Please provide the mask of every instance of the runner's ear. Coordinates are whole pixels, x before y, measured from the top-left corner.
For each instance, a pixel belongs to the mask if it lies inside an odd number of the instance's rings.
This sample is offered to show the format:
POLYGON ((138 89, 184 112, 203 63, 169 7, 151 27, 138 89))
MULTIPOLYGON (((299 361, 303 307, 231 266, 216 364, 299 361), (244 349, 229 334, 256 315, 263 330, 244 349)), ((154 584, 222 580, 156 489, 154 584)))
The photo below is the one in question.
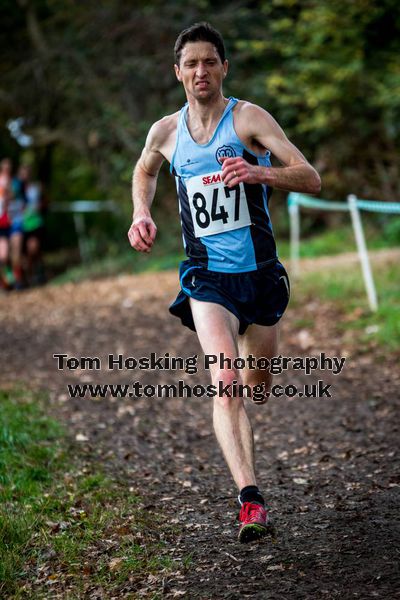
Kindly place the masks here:
POLYGON ((177 80, 180 82, 182 81, 181 75, 180 74, 180 70, 178 65, 174 64, 174 68, 177 80))

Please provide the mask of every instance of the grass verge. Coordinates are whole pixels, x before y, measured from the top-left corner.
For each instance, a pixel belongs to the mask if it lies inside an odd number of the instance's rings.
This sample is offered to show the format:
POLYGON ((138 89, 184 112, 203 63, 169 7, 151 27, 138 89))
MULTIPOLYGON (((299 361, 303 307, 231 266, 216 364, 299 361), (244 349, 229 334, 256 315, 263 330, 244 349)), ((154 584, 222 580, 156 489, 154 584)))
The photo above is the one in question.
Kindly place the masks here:
POLYGON ((340 331, 352 331, 354 335, 354 342, 358 344, 360 349, 368 348, 372 345, 378 345, 388 350, 400 350, 400 307, 399 296, 400 264, 389 262, 378 266, 372 265, 378 300, 378 312, 372 313, 369 308, 360 266, 354 266, 326 268, 303 274, 294 284, 293 303, 298 306, 305 303, 323 300, 334 301, 343 318, 337 324, 340 331))
MULTIPOLYGON (((181 243, 181 234, 176 232, 168 238, 165 236, 158 239, 151 253, 144 255, 134 251, 130 248, 122 249, 117 246, 112 247, 108 254, 102 257, 95 257, 86 263, 73 266, 51 279, 51 283, 56 285, 68 282, 75 282, 126 273, 154 272, 169 269, 176 269, 180 261, 185 258, 181 243)), ((329 229, 322 233, 301 239, 300 256, 306 258, 312 258, 327 255, 335 255, 345 252, 357 252, 353 231, 350 225, 343 225, 339 228, 329 229)), ((365 230, 369 250, 392 247, 396 245, 396 241, 391 237, 387 238, 368 225, 365 230)), ((47 261, 50 271, 56 267, 52 261, 58 261, 56 270, 60 270, 67 259, 66 253, 56 253, 48 256, 47 261)), ((279 255, 282 260, 287 260, 290 254, 290 241, 277 237, 277 244, 279 255)))
MULTIPOLYGON (((311 235, 301 236, 300 243, 300 258, 317 258, 323 256, 332 256, 350 252, 357 252, 357 247, 352 226, 348 223, 336 227, 332 227, 320 233, 311 235)), ((387 235, 387 228, 368 222, 363 221, 364 233, 367 245, 369 251, 392 248, 398 246, 400 239, 400 235, 387 235)), ((277 245, 280 258, 287 259, 290 255, 290 241, 287 239, 281 239, 277 237, 277 245)))
POLYGON ((144 510, 140 498, 130 492, 124 484, 108 477, 97 467, 81 467, 73 456, 73 447, 69 446, 64 430, 59 424, 45 415, 42 400, 28 391, 0 391, 0 597, 8 599, 61 597, 70 598, 84 598, 97 589, 97 597, 119 597, 120 592, 134 592, 150 576, 163 576, 183 566, 172 559, 167 551, 167 541, 173 538, 174 533, 161 514, 144 510))

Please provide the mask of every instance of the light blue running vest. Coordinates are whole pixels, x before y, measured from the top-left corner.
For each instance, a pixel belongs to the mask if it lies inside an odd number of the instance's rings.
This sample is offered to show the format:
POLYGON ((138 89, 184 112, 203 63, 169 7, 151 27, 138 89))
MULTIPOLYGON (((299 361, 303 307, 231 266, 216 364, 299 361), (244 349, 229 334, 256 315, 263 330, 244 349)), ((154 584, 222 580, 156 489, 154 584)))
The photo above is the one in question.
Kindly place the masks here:
POLYGON ((203 198, 198 195, 201 200, 193 200, 188 192, 188 180, 193 177, 222 171, 219 159, 223 156, 234 157, 242 157, 248 162, 254 165, 271 166, 269 150, 262 156, 254 153, 244 145, 235 132, 233 118, 233 109, 239 100, 231 97, 210 141, 205 144, 197 144, 190 135, 187 124, 188 103, 181 110, 179 116, 176 145, 171 164, 171 172, 175 177, 178 196, 184 246, 187 256, 195 262, 204 266, 212 271, 234 273, 253 271, 277 260, 276 248, 268 208, 268 202, 273 189, 261 184, 244 184, 244 191, 247 202, 250 223, 239 228, 209 235, 195 235, 195 224, 189 202, 197 202, 195 218, 202 227, 214 220, 222 220, 221 213, 228 202, 235 202, 229 195, 231 190, 223 188, 225 192, 211 211, 204 209, 203 198))

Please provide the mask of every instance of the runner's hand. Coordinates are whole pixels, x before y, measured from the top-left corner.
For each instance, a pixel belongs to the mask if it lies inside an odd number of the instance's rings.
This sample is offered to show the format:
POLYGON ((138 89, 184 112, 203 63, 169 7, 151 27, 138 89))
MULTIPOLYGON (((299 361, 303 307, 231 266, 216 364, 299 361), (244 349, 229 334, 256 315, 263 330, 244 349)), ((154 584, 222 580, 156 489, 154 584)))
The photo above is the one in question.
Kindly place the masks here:
POLYGON ((252 184, 261 183, 261 176, 263 167, 252 165, 240 157, 232 158, 224 157, 220 159, 222 162, 222 178, 225 184, 229 187, 233 187, 241 182, 252 184))
POLYGON ((157 232, 157 228, 153 220, 150 216, 139 217, 134 219, 128 232, 128 236, 131 246, 138 251, 149 253, 153 245, 157 232))

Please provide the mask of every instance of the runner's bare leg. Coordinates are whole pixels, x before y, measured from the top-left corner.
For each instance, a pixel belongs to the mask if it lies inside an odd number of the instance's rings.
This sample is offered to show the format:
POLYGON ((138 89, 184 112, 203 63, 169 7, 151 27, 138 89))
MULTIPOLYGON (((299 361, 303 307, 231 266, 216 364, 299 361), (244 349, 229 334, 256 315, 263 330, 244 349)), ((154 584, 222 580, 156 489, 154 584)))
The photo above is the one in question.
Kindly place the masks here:
MULTIPOLYGON (((253 324, 248 327, 244 335, 240 336, 238 340, 238 344, 240 356, 244 358, 248 357, 250 354, 258 358, 263 357, 270 359, 278 354, 278 349, 280 322, 270 327, 253 324)), ((266 391, 270 390, 273 377, 270 372, 263 369, 246 369, 242 370, 243 383, 252 386, 259 384, 264 383, 266 391)))
MULTIPOLYGON (((250 485, 256 485, 254 466, 254 448, 252 428, 242 398, 232 398, 215 396, 214 400, 213 413, 213 420, 216 436, 234 480, 239 490, 250 485)), ((198 337, 204 353, 208 355, 221 355, 233 359, 239 357, 239 352, 237 343, 239 323, 237 318, 223 306, 213 303, 197 301, 191 298, 190 303, 198 337)), ((220 369, 218 364, 210 368, 213 385, 218 385, 218 380, 223 381, 223 385, 231 384, 234 379, 240 384, 243 380, 239 371, 226 368, 220 369)))

